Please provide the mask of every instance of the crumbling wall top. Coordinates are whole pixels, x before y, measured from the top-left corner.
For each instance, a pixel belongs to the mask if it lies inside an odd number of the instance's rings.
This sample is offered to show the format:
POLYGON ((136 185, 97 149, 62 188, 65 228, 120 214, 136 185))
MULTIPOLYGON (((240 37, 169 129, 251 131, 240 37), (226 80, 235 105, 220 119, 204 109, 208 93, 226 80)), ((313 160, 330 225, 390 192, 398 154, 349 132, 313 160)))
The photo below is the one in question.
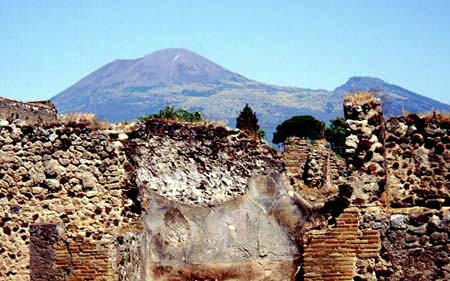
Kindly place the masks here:
POLYGON ((56 121, 57 117, 57 110, 53 103, 47 100, 37 101, 23 102, 11 99, 5 98, 0 97, 0 119, 11 121, 18 119, 23 120, 30 124, 43 123, 48 123, 56 121))

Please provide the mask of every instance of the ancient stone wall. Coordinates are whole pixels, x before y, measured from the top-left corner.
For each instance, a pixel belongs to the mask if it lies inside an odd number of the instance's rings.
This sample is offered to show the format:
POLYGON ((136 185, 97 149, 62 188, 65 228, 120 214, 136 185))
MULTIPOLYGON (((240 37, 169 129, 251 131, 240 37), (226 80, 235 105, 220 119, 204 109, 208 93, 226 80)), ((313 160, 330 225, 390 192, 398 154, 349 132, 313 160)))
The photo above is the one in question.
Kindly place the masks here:
POLYGON ((269 145, 254 141, 241 132, 218 126, 155 120, 134 124, 108 124, 103 128, 87 122, 63 121, 43 126, 31 126, 24 122, 0 122, 0 280, 7 280, 186 280, 292 280, 297 277, 306 280, 446 280, 450 279, 449 144, 449 116, 436 114, 395 116, 384 123, 381 102, 367 94, 346 99, 348 170, 344 170, 325 143, 318 142, 314 146, 296 138, 289 141, 281 158, 269 145), (290 182, 284 178, 284 164, 290 182))
POLYGON ((344 113, 346 121, 346 128, 347 132, 346 143, 346 158, 348 170, 353 189, 352 200, 354 204, 364 204, 378 201, 385 188, 385 175, 386 171, 385 167, 384 146, 384 120, 381 100, 371 95, 359 94, 345 98, 344 103, 344 113))
POLYGON ((54 105, 49 101, 42 101, 22 102, 4 98, 0 98, 0 119, 11 121, 18 119, 24 120, 29 124, 39 124, 52 122, 56 121, 57 117, 57 111, 54 105))
POLYGON ((144 247, 142 216, 148 209, 146 195, 150 192, 155 192, 168 199, 195 205, 208 206, 226 201, 245 193, 248 179, 258 173, 268 173, 272 170, 283 171, 281 161, 271 147, 254 141, 237 131, 215 126, 193 125, 154 120, 145 124, 115 125, 100 129, 84 123, 54 123, 46 127, 32 126, 18 122, 1 122, 0 131, 0 280, 133 280, 148 273, 135 262, 143 262, 149 253, 144 247))
POLYGON ((359 264, 360 276, 370 280, 448 280, 450 276, 450 269, 449 224, 450 214, 448 208, 437 210, 419 207, 407 208, 366 210, 361 216, 360 229, 374 229, 380 234, 381 248, 376 259, 369 264, 359 264))
POLYGON ((391 117, 386 123, 386 157, 388 180, 387 192, 390 206, 394 208, 404 207, 421 206, 438 209, 442 206, 450 206, 450 196, 449 192, 450 184, 450 117, 435 112, 435 114, 421 115, 412 114, 398 117, 391 117))
POLYGON ((359 94, 347 98, 344 107, 347 129, 346 150, 347 154, 348 178, 351 188, 351 205, 340 214, 330 215, 327 226, 314 224, 305 230, 302 274, 306 280, 448 280, 450 265, 449 220, 450 213, 448 208, 450 180, 449 175, 449 130, 450 120, 448 115, 435 113, 422 115, 411 114, 398 117, 391 117, 384 123, 381 101, 368 94, 359 94))
POLYGON ((255 141, 239 131, 210 125, 169 122, 164 122, 154 119, 141 124, 131 133, 127 146, 127 153, 135 168, 133 176, 136 184, 144 190, 154 191, 167 198, 175 201, 197 205, 212 205, 245 193, 247 188, 247 181, 251 176, 284 170, 282 162, 275 149, 264 143, 260 143, 255 141))
MULTIPOLYGON (((112 256, 100 249, 113 242, 115 232, 135 217, 129 210, 133 203, 127 196, 128 188, 125 184, 125 169, 127 162, 122 142, 117 139, 117 134, 111 134, 107 131, 96 131, 86 127, 72 127, 63 125, 46 128, 3 124, 0 129, 0 245, 0 280, 29 280, 30 276, 35 280, 43 280, 39 274, 30 274, 30 261, 39 260, 39 254, 57 256, 47 261, 50 267, 59 266, 61 250, 53 247, 62 246, 66 256, 71 255, 71 264, 62 265, 76 276, 88 274, 94 268, 88 265, 93 262, 97 264, 110 263, 112 256), (52 238, 52 245, 48 245, 48 251, 44 253, 29 250, 40 248, 34 246, 30 231, 39 223, 53 223, 64 233, 53 233, 37 232, 52 238), (100 255, 94 255, 93 249, 100 251, 100 255), (64 244, 57 239, 64 239, 64 244)), ((85 280, 92 280, 93 274, 86 276, 85 280)))
POLYGON ((310 148, 309 141, 305 139, 294 137, 289 137, 285 142, 282 155, 283 159, 285 163, 286 175, 294 179, 299 180, 302 178, 304 166, 310 153, 310 148))
POLYGON ((337 157, 335 153, 329 148, 328 143, 324 140, 319 140, 312 143, 303 139, 295 137, 291 137, 286 140, 282 156, 285 164, 286 174, 290 179, 297 192, 301 193, 301 195, 312 202, 322 199, 338 192, 338 185, 342 183, 346 174, 346 170, 345 161, 337 157))

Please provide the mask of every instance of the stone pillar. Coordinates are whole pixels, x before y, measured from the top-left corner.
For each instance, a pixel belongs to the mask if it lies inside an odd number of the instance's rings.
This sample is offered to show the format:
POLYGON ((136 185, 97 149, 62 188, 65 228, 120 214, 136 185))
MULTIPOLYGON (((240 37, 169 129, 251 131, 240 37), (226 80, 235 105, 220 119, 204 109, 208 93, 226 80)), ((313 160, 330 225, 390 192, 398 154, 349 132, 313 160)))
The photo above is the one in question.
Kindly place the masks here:
POLYGON ((116 237, 117 254, 118 258, 117 265, 118 281, 151 280, 149 268, 151 264, 149 260, 149 256, 151 252, 149 245, 148 236, 146 232, 128 232, 116 237))
POLYGON ((31 281, 45 281, 49 280, 62 281, 66 280, 66 273, 62 268, 56 267, 57 255, 55 248, 55 244, 59 243, 60 237, 58 225, 51 223, 41 223, 39 224, 34 224, 30 226, 30 277, 31 281))
POLYGON ((378 201, 384 190, 385 184, 384 129, 384 120, 381 100, 368 93, 359 93, 347 97, 344 101, 344 111, 346 122, 346 127, 347 135, 345 144, 346 148, 347 164, 349 173, 352 178, 353 190, 352 203, 359 205, 378 201))

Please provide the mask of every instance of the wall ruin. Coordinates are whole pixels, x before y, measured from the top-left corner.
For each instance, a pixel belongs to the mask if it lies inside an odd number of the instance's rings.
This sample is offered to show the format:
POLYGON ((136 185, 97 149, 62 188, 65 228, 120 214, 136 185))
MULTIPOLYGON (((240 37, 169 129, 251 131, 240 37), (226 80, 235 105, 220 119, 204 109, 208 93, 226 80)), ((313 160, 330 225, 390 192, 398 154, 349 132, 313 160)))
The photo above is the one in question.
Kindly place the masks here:
POLYGON ((345 105, 347 132, 347 169, 324 143, 310 144, 303 140, 290 139, 281 158, 269 145, 254 141, 239 131, 206 124, 190 124, 157 120, 134 124, 109 124, 106 129, 75 122, 32 126, 22 122, 1 122, 0 130, 0 280, 275 280, 413 280, 448 280, 450 276, 449 135, 450 121, 447 115, 407 115, 384 120, 380 100, 367 97, 362 99, 348 99, 345 105))
POLYGON ((143 216, 148 209, 147 192, 142 191, 144 186, 168 200, 184 202, 190 206, 209 206, 230 200, 245 193, 247 188, 247 180, 254 175, 282 169, 281 161, 271 147, 254 141, 237 131, 216 126, 194 125, 152 120, 146 123, 119 126, 111 123, 109 128, 96 128, 84 123, 56 123, 43 126, 32 126, 25 123, 1 123, 0 131, 0 280, 15 280, 135 280, 151 273, 145 269, 146 245, 143 216))
POLYGON ((52 122, 56 121, 57 117, 57 111, 55 106, 49 101, 40 101, 22 102, 14 100, 3 98, 0 97, 0 119, 11 121, 19 119, 25 121, 29 124, 39 124, 52 122))
POLYGON ((349 194, 351 205, 340 214, 331 215, 328 220, 328 224, 318 226, 313 224, 304 230, 303 280, 448 280, 450 264, 449 221, 448 194, 450 186, 449 171, 449 136, 450 120, 447 115, 433 114, 419 116, 414 114, 391 118, 384 122, 381 101, 369 95, 356 95, 348 99, 344 106, 347 128, 347 138, 346 145, 348 172, 348 181, 352 190, 349 194))

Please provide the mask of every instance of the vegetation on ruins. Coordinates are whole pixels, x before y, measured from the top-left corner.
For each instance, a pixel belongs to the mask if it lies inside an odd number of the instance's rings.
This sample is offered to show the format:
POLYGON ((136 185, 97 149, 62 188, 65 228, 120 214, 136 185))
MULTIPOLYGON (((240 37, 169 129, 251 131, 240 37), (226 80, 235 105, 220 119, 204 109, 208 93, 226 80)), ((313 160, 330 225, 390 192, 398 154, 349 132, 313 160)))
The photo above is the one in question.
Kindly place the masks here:
POLYGON ((300 116, 295 116, 285 121, 281 124, 277 126, 275 133, 274 133, 272 142, 277 144, 284 142, 287 138, 292 136, 314 140, 323 138, 325 134, 325 123, 316 119, 310 115, 298 115, 300 116))
POLYGON ((144 121, 152 119, 159 119, 178 120, 188 122, 198 122, 203 120, 201 113, 197 111, 193 111, 191 112, 185 109, 176 109, 172 106, 168 106, 163 109, 158 112, 158 113, 150 115, 145 115, 139 118, 140 120, 144 121))
POLYGON ((58 115, 58 121, 62 124, 73 127, 88 127, 93 130, 105 129, 109 127, 109 122, 99 120, 95 114, 91 113, 72 113, 68 114, 62 114, 58 115))
POLYGON ((345 123, 345 119, 342 117, 337 117, 334 119, 330 120, 330 126, 326 128, 325 133, 325 135, 330 144, 332 149, 339 155, 344 155, 345 149, 345 142, 346 134, 345 123))
POLYGON ((359 91, 355 92, 351 92, 347 95, 344 98, 344 102, 358 103, 361 104, 369 101, 373 99, 375 95, 374 96, 374 91, 359 91))
POLYGON ((241 130, 248 134, 251 137, 257 139, 257 138, 261 138, 261 136, 265 137, 265 133, 264 131, 260 132, 259 129, 258 120, 256 116, 256 113, 252 110, 248 104, 247 103, 237 118, 236 123, 236 127, 241 130))
POLYGON ((259 129, 258 134, 259 139, 264 139, 266 135, 266 132, 264 130, 260 130, 259 129))

